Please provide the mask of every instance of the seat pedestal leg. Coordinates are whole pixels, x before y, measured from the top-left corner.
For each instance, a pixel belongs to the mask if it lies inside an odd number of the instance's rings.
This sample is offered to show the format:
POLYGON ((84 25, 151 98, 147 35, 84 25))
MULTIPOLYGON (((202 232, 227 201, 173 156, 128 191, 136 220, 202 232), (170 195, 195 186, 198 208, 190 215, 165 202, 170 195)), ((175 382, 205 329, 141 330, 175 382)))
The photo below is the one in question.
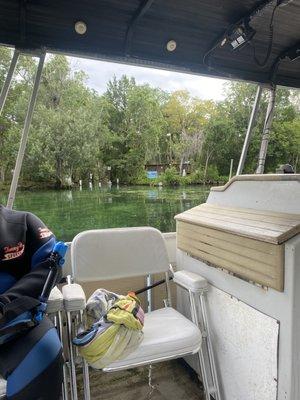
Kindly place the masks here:
POLYGON ((213 351, 210 337, 210 333, 207 316, 205 300, 205 289, 198 293, 194 293, 189 290, 189 294, 191 309, 191 314, 193 322, 199 327, 202 333, 202 342, 201 347, 198 353, 198 358, 205 394, 205 400, 210 400, 213 398, 216 400, 221 400, 218 381, 213 351))

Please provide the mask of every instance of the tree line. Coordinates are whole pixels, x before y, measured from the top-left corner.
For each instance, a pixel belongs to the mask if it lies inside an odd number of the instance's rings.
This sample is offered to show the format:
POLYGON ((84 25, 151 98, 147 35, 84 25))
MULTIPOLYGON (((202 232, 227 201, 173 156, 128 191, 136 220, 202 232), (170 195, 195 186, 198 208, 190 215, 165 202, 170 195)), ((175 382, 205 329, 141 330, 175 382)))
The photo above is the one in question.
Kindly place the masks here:
MULTIPOLYGON (((189 175, 184 178, 186 183, 214 182, 227 179, 231 158, 237 167, 257 86, 248 83, 232 82, 226 84, 224 101, 203 100, 193 97, 185 90, 170 93, 146 84, 138 85, 133 77, 122 76, 119 80, 115 76, 107 83, 106 92, 100 94, 89 88, 86 83, 88 77, 81 71, 73 71, 67 58, 60 55, 52 55, 45 64, 23 165, 21 181, 58 187, 89 180, 91 175, 98 181, 110 180, 128 184, 147 183, 145 164, 169 166, 164 176, 167 183, 179 183, 185 166, 189 165, 189 175)), ((22 56, 3 112, 0 118, 0 182, 6 183, 10 182, 18 149, 19 142, 37 64, 30 58, 22 56)), ((280 163, 291 163, 295 169, 299 168, 300 140, 300 102, 299 92, 280 88, 277 92, 277 102, 266 164, 266 172, 273 172, 280 163)), ((264 94, 244 169, 244 173, 253 173, 256 166, 268 96, 264 94)), ((0 86, 3 84, 11 58, 11 50, 1 47, 0 52, 0 86)))

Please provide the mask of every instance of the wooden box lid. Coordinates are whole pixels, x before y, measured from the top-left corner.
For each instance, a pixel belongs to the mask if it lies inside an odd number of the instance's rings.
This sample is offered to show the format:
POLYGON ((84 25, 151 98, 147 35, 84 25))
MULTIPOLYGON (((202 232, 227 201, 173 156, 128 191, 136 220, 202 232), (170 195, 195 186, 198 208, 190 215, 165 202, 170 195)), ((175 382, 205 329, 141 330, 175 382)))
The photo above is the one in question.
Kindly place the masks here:
POLYGON ((176 220, 229 233, 236 235, 269 243, 276 244, 282 244, 300 232, 300 214, 295 214, 281 213, 250 209, 224 207, 205 203, 179 214, 175 218, 176 220))

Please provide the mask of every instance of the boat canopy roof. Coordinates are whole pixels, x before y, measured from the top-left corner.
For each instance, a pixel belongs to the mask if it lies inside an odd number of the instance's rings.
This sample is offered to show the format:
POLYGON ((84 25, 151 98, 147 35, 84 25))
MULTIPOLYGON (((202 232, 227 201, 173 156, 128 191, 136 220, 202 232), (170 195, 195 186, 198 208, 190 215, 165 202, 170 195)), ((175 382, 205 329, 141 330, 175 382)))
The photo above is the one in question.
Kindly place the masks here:
POLYGON ((272 83, 290 87, 300 87, 300 0, 166 0, 0 0, 0 44, 16 47, 26 51, 40 49, 72 55, 161 68, 210 76, 238 79, 265 84, 272 83))

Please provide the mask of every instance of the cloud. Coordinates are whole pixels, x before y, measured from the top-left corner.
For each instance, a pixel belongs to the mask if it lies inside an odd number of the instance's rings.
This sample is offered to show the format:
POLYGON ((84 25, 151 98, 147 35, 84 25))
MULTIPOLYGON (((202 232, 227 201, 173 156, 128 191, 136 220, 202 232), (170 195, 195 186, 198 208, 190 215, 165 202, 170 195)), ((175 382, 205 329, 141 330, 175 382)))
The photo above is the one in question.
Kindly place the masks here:
POLYGON ((115 75, 118 78, 125 74, 134 77, 137 83, 142 84, 147 83, 154 87, 158 87, 166 91, 182 90, 185 89, 189 91, 192 96, 196 96, 202 99, 222 100, 224 97, 223 92, 224 80, 193 75, 169 71, 115 63, 85 59, 69 57, 73 70, 82 70, 87 74, 88 78, 87 85, 102 94, 105 91, 107 82, 115 75))

